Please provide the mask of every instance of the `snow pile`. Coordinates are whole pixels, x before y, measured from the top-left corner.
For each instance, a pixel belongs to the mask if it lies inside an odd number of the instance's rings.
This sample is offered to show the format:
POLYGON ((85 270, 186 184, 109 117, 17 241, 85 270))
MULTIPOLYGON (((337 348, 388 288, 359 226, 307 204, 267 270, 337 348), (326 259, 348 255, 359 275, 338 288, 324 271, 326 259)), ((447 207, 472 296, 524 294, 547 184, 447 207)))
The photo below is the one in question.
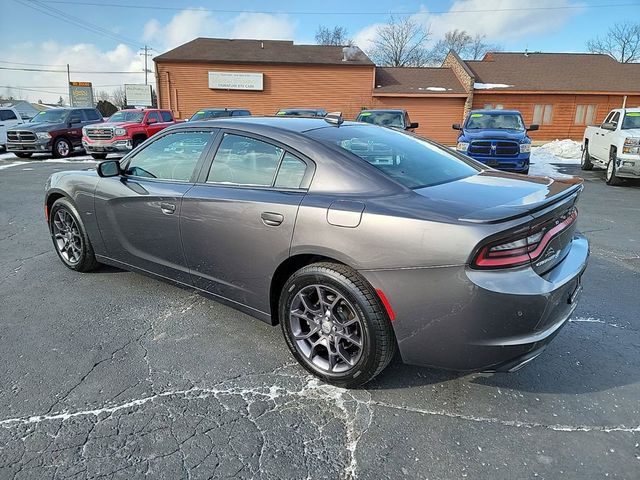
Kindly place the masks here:
POLYGON ((474 89, 487 89, 504 88, 508 88, 513 87, 513 85, 494 83, 481 83, 478 82, 474 83, 474 89))
MULTIPOLYGON (((563 140, 557 140, 543 145, 538 148, 539 151, 558 157, 564 160, 580 159, 582 154, 581 143, 570 139, 565 139, 563 140)), ((580 163, 579 162, 568 162, 571 163, 580 163)))
POLYGON ((439 87, 430 86, 425 88, 421 87, 417 88, 420 90, 424 90, 440 92, 445 92, 451 89, 448 89, 444 87, 439 87))

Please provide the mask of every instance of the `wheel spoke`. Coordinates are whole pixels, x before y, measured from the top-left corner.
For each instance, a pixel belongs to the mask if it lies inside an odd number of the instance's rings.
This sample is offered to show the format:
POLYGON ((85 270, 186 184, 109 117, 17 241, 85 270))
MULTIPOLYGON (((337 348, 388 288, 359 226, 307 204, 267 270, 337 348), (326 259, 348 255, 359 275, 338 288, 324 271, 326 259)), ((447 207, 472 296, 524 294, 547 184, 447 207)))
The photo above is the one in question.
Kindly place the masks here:
POLYGON ((313 335, 319 332, 320 328, 316 326, 314 326, 308 333, 296 334, 294 334, 294 338, 297 340, 304 340, 308 339, 313 335))
POLYGON ((362 341, 358 338, 354 338, 353 333, 352 335, 348 335, 341 332, 336 332, 335 334, 337 339, 340 340, 344 340, 359 348, 363 347, 362 346, 362 341))

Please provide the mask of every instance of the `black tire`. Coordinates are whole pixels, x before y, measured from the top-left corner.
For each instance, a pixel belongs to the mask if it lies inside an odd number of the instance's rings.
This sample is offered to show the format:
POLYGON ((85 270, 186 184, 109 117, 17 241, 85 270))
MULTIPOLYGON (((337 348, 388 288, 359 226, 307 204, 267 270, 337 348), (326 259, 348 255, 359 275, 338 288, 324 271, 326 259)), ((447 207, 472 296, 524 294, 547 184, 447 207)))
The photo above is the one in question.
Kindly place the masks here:
POLYGON ((106 159, 107 155, 108 154, 102 153, 93 153, 92 152, 91 157, 97 160, 102 160, 106 159))
POLYGON ((55 140, 53 146, 52 153, 54 158, 66 158, 70 156, 73 152, 73 146, 69 140, 63 137, 62 137, 55 140))
POLYGON ((95 257, 94 251, 79 214, 73 204, 65 198, 60 198, 54 202, 49 212, 49 229, 55 250, 64 265, 73 270, 80 272, 88 272, 97 268, 99 264, 95 257), (69 254, 65 254, 59 242, 64 241, 56 236, 60 232, 59 224, 62 223, 60 215, 64 219, 68 214, 73 220, 77 229, 77 233, 72 235, 76 247, 75 251, 79 252, 78 256, 79 258, 75 261, 69 258, 69 254))
POLYGON ((144 142, 147 139, 144 137, 134 137, 132 141, 132 148, 135 148, 144 142))
POLYGON ((594 166, 591 160, 591 158, 588 149, 588 142, 585 142, 584 145, 582 154, 581 159, 581 169, 587 171, 588 171, 592 170, 594 166))
POLYGON ((520 173, 524 175, 528 175, 529 173, 529 167, 526 168, 526 169, 521 172, 520 173))
MULTIPOLYGON (((291 276, 282 289, 279 306, 279 319, 287 345, 295 358, 305 369, 325 382, 344 388, 353 388, 361 386, 376 377, 390 362, 396 352, 396 341, 390 320, 375 291, 362 276, 347 266, 335 263, 324 262, 309 265, 297 271, 291 276), (343 299, 330 310, 346 307, 352 308, 358 320, 357 326, 361 335, 361 346, 358 350, 358 358, 351 363, 343 362, 344 371, 336 372, 320 368, 304 355, 299 344, 301 340, 294 337, 292 323, 296 317, 290 313, 294 302, 302 295, 301 291, 314 288, 317 286, 336 292, 343 299)), ((327 320, 331 317, 320 315, 325 307, 319 303, 320 318, 327 320)), ((322 335, 324 331, 324 321, 322 329, 317 331, 317 335, 322 335)), ((335 346, 342 341, 336 335, 335 346)), ((344 347, 350 345, 348 342, 339 344, 344 347)), ((328 350, 323 345, 319 345, 320 349, 328 350)), ((337 313, 334 318, 338 319, 341 315, 337 313)))
POLYGON ((30 158, 32 155, 32 153, 22 152, 14 152, 15 156, 21 158, 30 158))
POLYGON ((612 147, 610 150, 609 160, 606 171, 605 176, 606 183, 611 186, 619 186, 623 184, 623 180, 616 175, 617 169, 615 163, 617 153, 616 149, 612 147))

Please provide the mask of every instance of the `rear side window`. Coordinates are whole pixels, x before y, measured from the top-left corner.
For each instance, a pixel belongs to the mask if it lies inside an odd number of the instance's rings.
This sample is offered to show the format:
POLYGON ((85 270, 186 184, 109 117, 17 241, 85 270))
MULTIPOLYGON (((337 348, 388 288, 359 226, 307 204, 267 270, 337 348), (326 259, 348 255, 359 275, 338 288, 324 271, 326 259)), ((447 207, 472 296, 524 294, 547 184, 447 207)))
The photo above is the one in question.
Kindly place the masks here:
POLYGON ((267 187, 272 186, 277 169, 284 152, 281 148, 253 138, 230 134, 225 134, 216 153, 207 178, 207 183, 217 183, 267 187))
POLYGON ((327 127, 309 131, 307 135, 326 144, 338 147, 359 157, 372 165, 397 182, 409 188, 420 188, 450 182, 476 174, 479 169, 442 148, 419 138, 391 129, 362 126, 342 126, 338 128, 327 127))
POLYGON ((161 111, 161 114, 163 122, 171 122, 173 121, 173 117, 171 113, 167 111, 161 111))
POLYGON ((278 171, 274 185, 277 188, 289 188, 296 189, 300 188, 306 171, 306 163, 293 155, 287 152, 283 158, 278 171))
POLYGON ((16 115, 15 114, 12 110, 0 110, 0 121, 12 120, 17 119, 16 115))

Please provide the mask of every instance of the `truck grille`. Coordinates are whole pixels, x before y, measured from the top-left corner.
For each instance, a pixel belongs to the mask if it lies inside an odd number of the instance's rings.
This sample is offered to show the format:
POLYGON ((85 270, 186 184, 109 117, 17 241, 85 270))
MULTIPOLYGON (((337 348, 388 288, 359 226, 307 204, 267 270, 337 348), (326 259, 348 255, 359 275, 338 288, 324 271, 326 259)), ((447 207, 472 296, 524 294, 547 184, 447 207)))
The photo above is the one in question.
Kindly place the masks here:
POLYGON ((472 155, 485 156, 517 156, 519 153, 519 146, 518 142, 508 141, 477 140, 479 141, 472 141, 467 152, 472 155))
POLYGON ((8 142, 17 142, 21 143, 24 142, 29 143, 33 143, 36 141, 36 137, 35 133, 28 131, 7 131, 7 138, 8 142))
POLYGON ((93 140, 108 140, 113 138, 114 133, 112 128, 103 128, 100 127, 96 128, 86 128, 87 137, 93 140))

